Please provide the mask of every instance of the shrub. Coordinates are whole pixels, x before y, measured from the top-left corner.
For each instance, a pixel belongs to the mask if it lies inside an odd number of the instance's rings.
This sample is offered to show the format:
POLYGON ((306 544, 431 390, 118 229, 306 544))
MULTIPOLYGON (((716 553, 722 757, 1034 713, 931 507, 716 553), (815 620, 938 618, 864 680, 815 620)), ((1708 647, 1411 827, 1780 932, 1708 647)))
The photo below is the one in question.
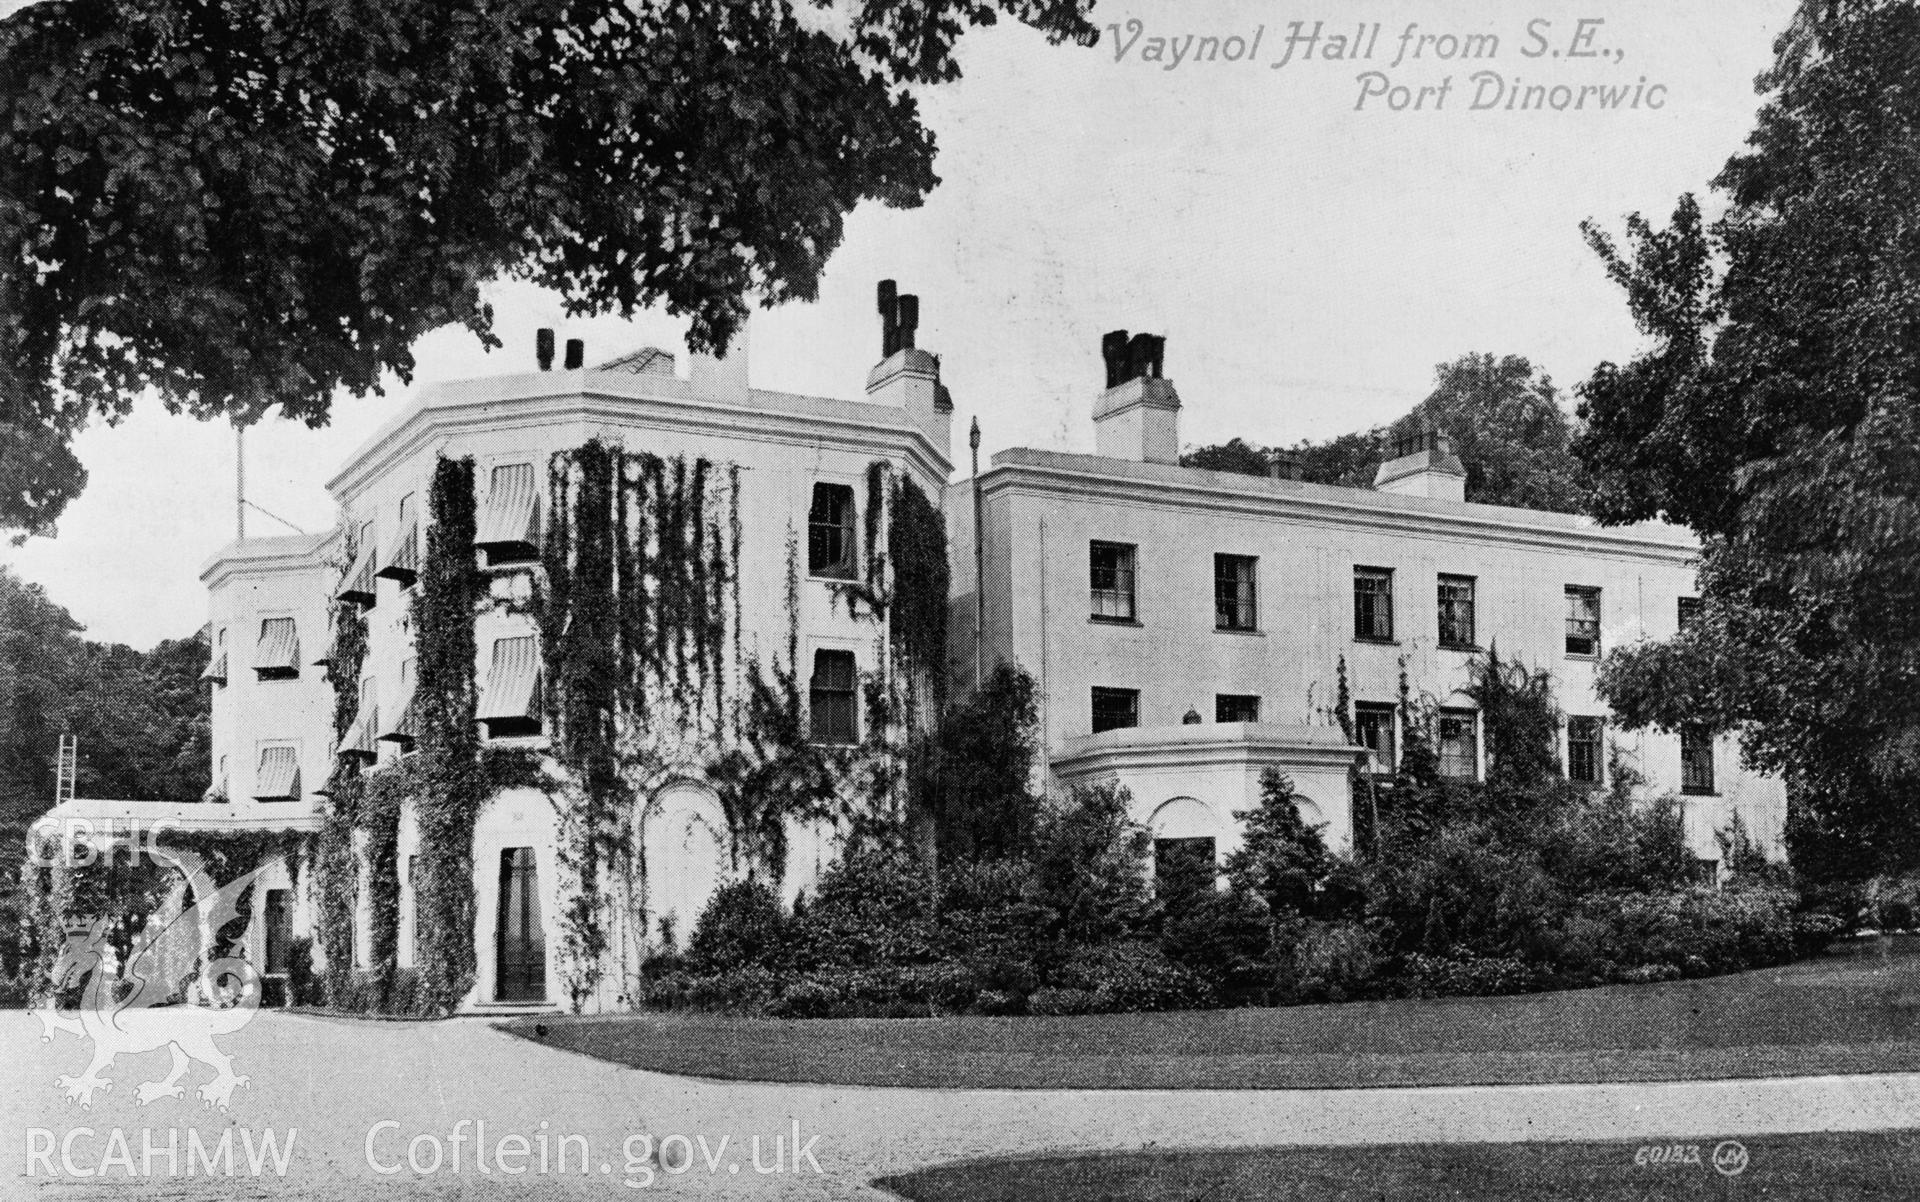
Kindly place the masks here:
POLYGON ((319 983, 315 971, 312 953, 312 939, 307 935, 293 937, 288 944, 289 959, 287 987, 289 1004, 297 1006, 316 1006, 322 1001, 319 983))
POLYGON ((1782 963, 1791 959, 1795 950, 1794 893, 1773 888, 1720 891, 1699 888, 1663 893, 1613 893, 1586 899, 1583 911, 1609 928, 1607 958, 1628 965, 1666 964, 1686 976, 1702 976, 1782 963))
POLYGON ((1207 1007, 1215 1002, 1214 992, 1205 979, 1171 960, 1154 945, 1140 942, 1123 942, 1074 949, 1063 961, 1050 983, 1057 988, 1093 994, 1096 1008, 1101 1011, 1132 1012, 1207 1007))
POLYGON ((717 890, 701 912, 688 945, 685 960, 690 971, 701 974, 722 973, 753 965, 774 970, 788 957, 792 936, 790 925, 777 896, 762 882, 751 879, 728 883, 717 890))
POLYGON ((779 990, 780 981, 773 972, 760 965, 746 965, 739 968, 703 976, 691 976, 686 980, 685 999, 687 1004, 706 1010, 752 1010, 762 1008, 779 990))
POLYGON ((1159 947, 1170 960, 1207 981, 1212 990, 1228 1001, 1265 1001, 1271 992, 1266 960, 1270 925, 1266 904, 1236 887, 1225 892, 1208 889, 1171 902, 1162 917, 1159 947))
POLYGON ((1034 992, 1027 1000, 1027 1013, 1042 1016, 1064 1016, 1094 1013, 1102 1008, 1095 992, 1085 989, 1065 987, 1044 987, 1034 992))
POLYGON ((992 1016, 1007 1016, 1027 1013, 1027 995, 998 989, 987 989, 981 991, 975 1002, 975 1010, 980 1014, 992 1016))
POLYGON ((1043 807, 1036 828, 1033 862, 1038 901, 1054 911, 1059 934, 1073 944, 1090 945, 1126 936, 1144 926, 1152 906, 1145 864, 1152 838, 1146 828, 1130 818, 1131 798, 1125 789, 1110 785, 1075 788, 1066 800, 1043 807))
POLYGON ((1539 972, 1524 961, 1511 957, 1433 956, 1415 953, 1405 957, 1405 972, 1417 995, 1425 997, 1498 996, 1528 992, 1540 986, 1539 972))
POLYGON ((813 900, 794 921, 795 958, 805 967, 864 966, 921 962, 938 959, 940 944, 931 914, 934 897, 924 867, 904 851, 884 846, 850 850, 821 877, 813 900))
POLYGON ((1366 926, 1358 922, 1297 920, 1276 925, 1270 959, 1276 997, 1285 1003, 1338 1002, 1376 995, 1381 989, 1379 957, 1375 936, 1366 926))
POLYGON ((979 978, 971 965, 959 962, 946 962, 937 964, 908 966, 898 973, 897 990, 900 1000, 925 1003, 934 1011, 953 1013, 962 1012, 972 1007, 981 990, 979 978))

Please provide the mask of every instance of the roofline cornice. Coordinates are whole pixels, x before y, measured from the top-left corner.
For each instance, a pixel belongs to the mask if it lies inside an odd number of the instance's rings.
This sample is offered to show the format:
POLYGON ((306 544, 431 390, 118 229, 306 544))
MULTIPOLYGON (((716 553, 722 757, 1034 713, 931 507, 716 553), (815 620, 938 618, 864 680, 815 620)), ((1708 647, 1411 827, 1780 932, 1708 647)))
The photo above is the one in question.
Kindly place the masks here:
MULTIPOLYGON (((905 451, 914 468, 941 490, 946 486, 953 464, 923 428, 909 420, 884 425, 843 414, 801 414, 692 397, 626 395, 586 386, 556 372, 556 382, 569 385, 530 395, 481 395, 418 407, 360 449, 326 484, 339 503, 357 495, 397 463, 427 446, 463 434, 510 429, 531 429, 569 423, 642 424, 682 432, 782 444, 828 441, 890 457, 905 451)), ((871 405, 878 415, 900 412, 871 405)))
POLYGON ((1633 535, 1628 528, 1598 526, 1570 529, 1498 517, 1467 506, 1460 511, 1434 512, 1345 501, 1306 493, 1250 491, 1196 481, 1140 479, 1051 464, 998 463, 980 474, 983 496, 1024 495, 1052 499, 1068 494, 1159 509, 1191 509, 1196 506, 1241 516, 1362 527, 1392 533, 1458 538, 1463 535, 1520 546, 1586 554, 1606 553, 1691 567, 1698 562, 1699 546, 1633 535))

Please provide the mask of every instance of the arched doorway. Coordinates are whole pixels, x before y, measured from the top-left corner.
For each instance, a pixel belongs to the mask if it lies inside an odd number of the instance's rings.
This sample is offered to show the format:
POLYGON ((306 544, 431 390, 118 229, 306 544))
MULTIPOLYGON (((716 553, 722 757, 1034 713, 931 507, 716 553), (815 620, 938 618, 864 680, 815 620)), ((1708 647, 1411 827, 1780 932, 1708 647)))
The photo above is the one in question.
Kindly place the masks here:
POLYGON ((544 1001, 546 996, 546 969, 543 929, 539 901, 539 887, 534 848, 512 847, 501 850, 498 918, 496 928, 496 999, 502 1001, 544 1001))
POLYGON ((1163 897, 1214 887, 1217 879, 1220 824, 1212 808, 1193 797, 1176 797, 1163 803, 1155 809, 1148 822, 1153 838, 1155 888, 1163 897))
POLYGON ((649 938, 660 939, 670 930, 675 944, 684 949, 702 910, 726 877, 726 824, 717 797, 705 787, 680 781, 663 788, 646 807, 641 834, 645 868, 646 909, 650 922, 649 938))

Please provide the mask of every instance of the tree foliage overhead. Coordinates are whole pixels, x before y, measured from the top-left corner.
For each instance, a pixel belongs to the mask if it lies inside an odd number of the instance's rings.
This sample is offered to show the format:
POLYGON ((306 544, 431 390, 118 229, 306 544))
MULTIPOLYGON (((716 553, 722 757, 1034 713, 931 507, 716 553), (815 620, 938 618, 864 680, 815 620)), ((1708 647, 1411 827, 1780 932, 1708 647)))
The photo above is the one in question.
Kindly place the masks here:
POLYGON ((1378 465, 1391 456, 1394 441, 1432 427, 1449 434, 1467 472, 1466 496, 1469 501, 1565 512, 1581 511, 1587 486, 1582 469, 1570 452, 1571 427, 1551 380, 1522 356, 1470 353, 1436 366, 1434 391, 1389 426, 1345 434, 1324 442, 1304 441, 1290 448, 1267 448, 1235 438, 1227 443, 1198 448, 1182 455, 1186 466, 1263 476, 1282 457, 1292 460, 1304 481, 1355 488, 1371 488, 1378 465))
POLYGON ((0 21, 0 525, 44 529, 85 483, 67 443, 89 416, 119 417, 148 388, 172 409, 251 422, 273 406, 312 425, 324 424, 335 390, 376 391, 385 371, 409 380, 415 339, 453 322, 490 337, 482 286, 508 275, 556 289, 577 315, 659 306, 689 318, 696 348, 724 348, 749 303, 811 297, 849 211, 864 199, 911 207, 935 185, 933 143, 907 85, 956 79, 955 39, 1004 12, 1058 40, 1093 41, 1086 0, 923 0, 903 5, 866 0, 845 10, 773 0, 48 0, 0 21))
POLYGON ((1590 225, 1588 234, 1652 345, 1628 365, 1603 364, 1581 390, 1587 427, 1575 449, 1598 479, 1598 517, 1619 522, 1661 515, 1691 526, 1705 538, 1701 618, 1673 642, 1624 650, 1608 667, 1604 686, 1626 719, 1671 728, 1691 720, 1744 725, 1746 751, 1762 766, 1791 774, 1799 800, 1789 829, 1798 861, 1852 876, 1920 856, 1920 441, 1920 224, 1912 216, 1920 163, 1920 8, 1881 0, 1808 0, 1776 45, 1776 64, 1759 82, 1767 98, 1747 145, 1712 182, 1727 201, 1724 216, 1707 222, 1692 197, 1683 197, 1665 228, 1631 217, 1624 247, 1590 225))

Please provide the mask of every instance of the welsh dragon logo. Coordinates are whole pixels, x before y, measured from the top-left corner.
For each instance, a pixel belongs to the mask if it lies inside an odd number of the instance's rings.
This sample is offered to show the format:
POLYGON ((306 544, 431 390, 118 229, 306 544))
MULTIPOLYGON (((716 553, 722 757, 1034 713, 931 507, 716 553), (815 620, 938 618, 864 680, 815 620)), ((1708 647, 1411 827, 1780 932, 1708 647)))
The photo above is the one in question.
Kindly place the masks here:
POLYGON ((168 1048, 172 1055, 171 1072, 163 1079, 138 1085, 135 1096, 141 1105, 185 1094, 179 1083, 193 1061, 203 1062, 217 1074, 196 1092, 205 1105, 227 1111, 235 1087, 249 1084, 249 1077, 234 1074, 231 1060, 214 1042, 215 1037, 237 1031, 251 1020, 260 1003, 260 973, 242 956, 209 957, 215 932, 239 916, 239 900, 278 860, 270 861, 224 885, 216 885, 201 856, 187 850, 152 848, 151 855, 181 870, 191 889, 192 904, 133 950, 120 977, 105 970, 108 919, 96 919, 86 929, 70 931, 50 975, 54 997, 77 978, 85 978, 77 1010, 62 1014, 51 999, 34 1011, 44 1025, 43 1042, 51 1042, 56 1031, 65 1031, 93 1041, 93 1060, 81 1077, 62 1075, 54 1082, 70 1100, 89 1110, 96 1092, 110 1091, 112 1082, 103 1075, 117 1057, 168 1048), (164 979, 167 967, 198 963, 202 998, 176 1005, 178 981, 164 979))

